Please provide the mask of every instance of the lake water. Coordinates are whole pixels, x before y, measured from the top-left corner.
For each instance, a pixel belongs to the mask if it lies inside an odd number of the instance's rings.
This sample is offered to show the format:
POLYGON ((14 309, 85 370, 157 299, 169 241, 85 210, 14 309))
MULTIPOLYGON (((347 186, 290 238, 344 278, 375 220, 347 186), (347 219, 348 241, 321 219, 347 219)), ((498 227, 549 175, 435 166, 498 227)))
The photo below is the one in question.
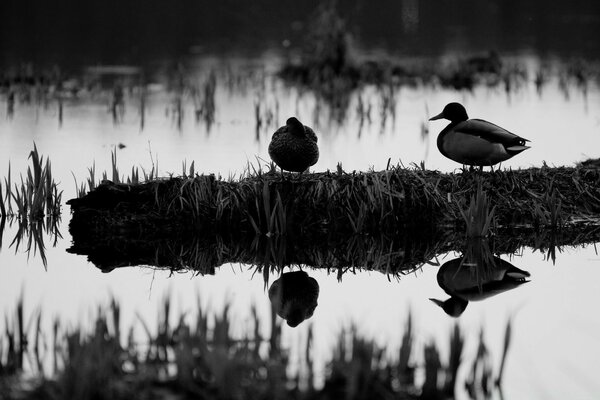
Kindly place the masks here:
MULTIPOLYGON (((446 103, 459 100, 472 118, 488 119, 530 140, 533 147, 502 165, 504 168, 550 165, 572 165, 589 157, 600 157, 600 92, 597 81, 590 81, 586 92, 570 84, 567 95, 556 76, 550 78, 539 95, 531 78, 509 95, 502 88, 476 87, 471 93, 432 86, 402 87, 396 93, 393 111, 383 112, 383 98, 375 86, 365 86, 359 92, 364 103, 371 106, 371 121, 364 121, 361 129, 357 93, 351 99, 346 118, 342 122, 331 121, 328 108, 311 93, 287 86, 275 77, 273 71, 278 62, 268 55, 245 67, 247 60, 193 59, 185 66, 187 80, 202 86, 211 70, 216 70, 215 123, 210 127, 194 118, 194 102, 188 90, 180 96, 160 77, 147 86, 143 128, 140 115, 140 92, 126 90, 122 117, 116 122, 109 108, 113 92, 110 88, 64 100, 61 121, 56 100, 45 106, 17 101, 11 114, 6 93, 0 95, 0 176, 7 176, 9 159, 13 178, 26 171, 33 142, 44 156, 51 158, 53 173, 63 192, 63 202, 76 196, 74 177, 81 183, 87 177, 87 170, 94 162, 97 171, 111 171, 111 151, 120 144, 125 146, 116 151, 122 174, 128 174, 133 165, 149 170, 157 159, 160 175, 181 174, 182 161, 194 162, 196 171, 226 177, 243 174, 249 162, 266 164, 271 133, 293 114, 316 130, 322 155, 312 171, 334 170, 339 162, 345 170, 385 169, 389 159, 406 166, 423 161, 427 168, 451 172, 459 166, 443 157, 435 147, 437 134, 446 124, 438 121, 427 123, 446 103), (226 70, 247 71, 259 66, 244 85, 231 88, 226 83, 232 77, 226 70), (266 122, 257 132, 256 104, 266 122), (181 97, 184 106, 175 107, 181 97)), ((314 329, 318 373, 324 366, 318 363, 331 353, 338 331, 354 322, 361 333, 387 345, 391 353, 399 347, 408 311, 412 313, 416 330, 417 359, 424 345, 435 339, 444 358, 449 334, 456 320, 466 334, 465 359, 473 358, 482 327, 497 371, 507 319, 513 319, 513 334, 503 384, 503 398, 590 399, 600 396, 600 385, 596 378, 600 351, 600 315, 594 310, 600 304, 600 258, 593 244, 584 247, 563 247, 553 264, 544 254, 525 247, 515 255, 501 255, 501 258, 530 273, 529 283, 481 302, 471 302, 458 320, 448 316, 428 299, 448 298, 435 279, 439 266, 425 264, 426 261, 444 263, 460 254, 440 254, 437 260, 424 260, 424 266, 411 274, 391 279, 378 272, 346 273, 340 282, 335 274, 320 270, 306 270, 320 284, 319 304, 312 317, 295 328, 284 326, 283 341, 292 348, 305 340, 310 324, 314 329)), ((122 303, 123 320, 126 326, 135 323, 137 312, 152 326, 156 326, 161 300, 169 294, 173 299, 175 314, 195 311, 199 295, 201 303, 218 312, 227 301, 231 304, 234 334, 240 334, 250 321, 250 303, 256 305, 260 316, 268 322, 271 307, 262 277, 246 265, 221 265, 214 276, 195 276, 193 273, 170 273, 145 267, 120 268, 104 274, 84 257, 65 252, 72 245, 68 230, 69 206, 64 205, 60 231, 62 238, 53 246, 47 241, 45 269, 40 258, 10 246, 17 225, 6 227, 0 253, 0 312, 12 313, 18 298, 23 292, 26 310, 43 307, 44 323, 50 329, 52 317, 75 323, 90 322, 98 305, 107 304, 112 295, 122 303)), ((539 62, 531 56, 519 59, 533 74, 539 62)), ((299 356, 292 352, 292 367, 299 356)), ((137 335, 145 337, 138 325, 137 335)), ((468 398, 459 391, 458 398, 468 398)))

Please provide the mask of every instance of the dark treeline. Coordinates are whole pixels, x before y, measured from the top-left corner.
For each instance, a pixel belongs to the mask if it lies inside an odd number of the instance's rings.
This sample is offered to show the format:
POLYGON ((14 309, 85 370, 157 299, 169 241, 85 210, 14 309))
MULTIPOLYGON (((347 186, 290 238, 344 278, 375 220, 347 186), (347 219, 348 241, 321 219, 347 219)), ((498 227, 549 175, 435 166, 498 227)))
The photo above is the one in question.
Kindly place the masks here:
MULTIPOLYGON (((279 46, 284 39, 289 39, 293 45, 299 43, 306 32, 307 22, 320 1, 264 0, 245 1, 237 0, 115 0, 93 1, 67 0, 1 0, 0 5, 0 62, 6 66, 25 61, 37 63, 68 62, 113 62, 140 63, 158 57, 170 57, 188 54, 193 45, 200 51, 254 51, 267 47, 279 46)), ((454 49, 479 52, 488 50, 509 51, 527 48, 546 54, 595 58, 600 54, 600 43, 597 39, 600 28, 600 2, 593 0, 558 1, 536 0, 448 0, 430 1, 408 0, 380 0, 375 3, 364 0, 338 0, 338 9, 348 22, 348 27, 363 47, 379 46, 405 53, 434 55, 454 49)))

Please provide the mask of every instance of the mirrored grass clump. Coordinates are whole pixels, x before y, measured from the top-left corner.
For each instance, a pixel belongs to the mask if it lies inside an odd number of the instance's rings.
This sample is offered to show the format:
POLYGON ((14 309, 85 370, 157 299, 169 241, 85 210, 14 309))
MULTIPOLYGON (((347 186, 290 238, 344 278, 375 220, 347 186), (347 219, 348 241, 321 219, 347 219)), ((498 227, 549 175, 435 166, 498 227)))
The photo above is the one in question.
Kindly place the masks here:
POLYGON ((12 182, 10 162, 8 169, 8 173, 4 180, 4 186, 0 181, 0 250, 2 246, 3 233, 7 223, 10 227, 14 223, 18 224, 18 230, 10 245, 14 247, 16 253, 19 249, 22 243, 26 242, 26 251, 29 256, 32 249, 35 254, 39 254, 45 267, 47 263, 45 252, 44 235, 49 236, 54 243, 61 237, 59 230, 62 196, 63 191, 59 188, 53 177, 49 157, 44 161, 44 157, 39 155, 37 148, 34 142, 34 148, 30 153, 31 166, 27 167, 26 176, 20 175, 20 182, 12 182))
POLYGON ((511 333, 509 323, 499 370, 493 369, 491 356, 481 334, 478 352, 472 360, 464 356, 465 337, 457 323, 449 334, 449 359, 442 359, 435 342, 429 341, 422 350, 415 345, 415 333, 410 312, 404 324, 401 348, 397 349, 386 348, 365 337, 355 325, 341 330, 331 356, 326 362, 325 375, 319 384, 315 379, 311 327, 305 342, 298 348, 300 365, 292 368, 289 351, 282 346, 282 326, 272 309, 270 333, 265 336, 255 309, 250 324, 239 337, 232 334, 229 305, 219 313, 210 313, 199 303, 195 316, 180 314, 173 326, 170 298, 166 298, 162 305, 158 326, 154 329, 141 320, 135 325, 146 333, 147 340, 135 341, 134 326, 123 332, 120 303, 112 299, 108 307, 99 307, 93 326, 67 325, 57 317, 53 320, 51 333, 43 330, 41 308, 26 316, 22 296, 14 312, 5 315, 0 344, 0 388, 4 399, 134 399, 161 398, 244 399, 315 399, 332 398, 370 399, 400 398, 415 399, 453 398, 459 385, 465 385, 473 399, 491 398, 498 390, 511 333), (471 372, 464 381, 458 378, 458 367, 470 368, 471 372), (417 378, 424 373, 425 381, 417 378))

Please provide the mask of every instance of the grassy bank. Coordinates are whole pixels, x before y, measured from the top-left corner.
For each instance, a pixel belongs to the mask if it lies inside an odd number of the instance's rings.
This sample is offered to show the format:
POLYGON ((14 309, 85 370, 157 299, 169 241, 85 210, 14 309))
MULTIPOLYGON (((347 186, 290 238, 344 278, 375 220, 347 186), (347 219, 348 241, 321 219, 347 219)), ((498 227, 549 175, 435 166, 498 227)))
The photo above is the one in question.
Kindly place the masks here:
POLYGON ((445 173, 417 168, 391 167, 382 171, 346 172, 340 167, 333 172, 283 176, 272 168, 268 171, 256 170, 237 180, 225 180, 209 175, 154 180, 139 184, 118 184, 104 182, 83 197, 69 200, 73 214, 71 230, 99 231, 112 229, 144 231, 146 224, 162 224, 164 230, 174 229, 206 234, 238 232, 269 236, 284 235, 308 237, 327 233, 342 234, 394 235, 410 226, 445 226, 465 229, 465 221, 479 213, 484 218, 490 215, 489 227, 524 225, 540 228, 559 229, 566 224, 596 219, 600 210, 600 170, 587 164, 574 167, 547 167, 477 173, 473 172, 445 173))
POLYGON ((415 168, 392 167, 382 171, 351 173, 342 171, 296 175, 257 170, 237 180, 224 180, 211 176, 193 176, 155 180, 136 184, 115 184, 105 181, 83 197, 69 200, 73 214, 69 228, 74 241, 70 252, 87 255, 94 264, 105 271, 128 265, 151 265, 161 268, 192 269, 202 273, 213 273, 215 268, 230 262, 248 264, 271 269, 298 264, 335 269, 340 273, 353 268, 370 269, 393 274, 410 272, 439 254, 452 250, 462 251, 466 237, 494 239, 494 253, 512 253, 522 246, 528 246, 553 256, 558 246, 583 244, 597 241, 600 234, 597 219, 600 208, 600 172, 591 162, 575 167, 546 167, 512 171, 443 173, 415 168))

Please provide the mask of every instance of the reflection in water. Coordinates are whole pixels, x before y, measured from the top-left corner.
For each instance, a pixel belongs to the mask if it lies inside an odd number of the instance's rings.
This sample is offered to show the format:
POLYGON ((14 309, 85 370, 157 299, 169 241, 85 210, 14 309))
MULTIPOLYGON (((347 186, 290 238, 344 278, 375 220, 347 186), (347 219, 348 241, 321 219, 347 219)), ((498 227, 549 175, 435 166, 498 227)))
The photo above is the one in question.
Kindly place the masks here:
POLYGON ((467 245, 467 251, 462 257, 456 258, 445 263, 440 267, 437 276, 438 285, 452 297, 444 301, 434 299, 430 299, 452 317, 458 317, 463 313, 470 301, 480 301, 515 288, 529 281, 525 279, 530 276, 529 272, 522 270, 492 254, 486 241, 470 241, 467 245))
POLYGON ((547 86, 554 87, 567 100, 576 92, 580 93, 587 109, 588 93, 596 93, 597 66, 591 62, 536 59, 524 57, 515 60, 492 53, 486 57, 460 57, 453 66, 434 58, 418 63, 391 63, 386 60, 370 60, 356 68, 352 62, 340 73, 328 65, 323 73, 323 66, 305 65, 287 65, 277 74, 270 72, 269 66, 281 64, 282 59, 272 56, 240 66, 230 61, 214 66, 191 62, 187 65, 179 64, 176 70, 150 68, 131 65, 86 67, 83 73, 71 75, 58 69, 50 71, 31 66, 26 71, 0 70, 0 100, 5 102, 5 112, 9 119, 30 107, 36 110, 51 110, 62 126, 63 115, 80 115, 70 112, 84 105, 100 105, 106 108, 114 124, 126 122, 126 117, 137 120, 142 131, 146 126, 148 116, 158 116, 164 113, 180 131, 190 116, 209 133, 213 125, 228 122, 227 111, 219 115, 218 110, 229 110, 231 97, 244 100, 248 98, 248 92, 254 93, 254 122, 259 142, 261 131, 270 132, 270 128, 277 128, 279 107, 285 108, 292 88, 299 89, 304 104, 311 104, 314 128, 328 120, 348 129, 354 129, 354 120, 358 121, 358 135, 362 134, 363 128, 382 133, 387 129, 394 133, 396 113, 401 112, 403 89, 407 87, 438 91, 439 86, 456 90, 473 90, 484 87, 505 92, 508 101, 521 92, 534 87, 540 97, 547 86), (160 107, 149 107, 152 103, 160 107))
POLYGON ((17 225, 17 230, 9 246, 17 253, 23 243, 25 247, 25 252, 29 258, 32 252, 34 256, 39 256, 44 266, 47 267, 45 236, 50 242, 51 246, 55 247, 62 236, 60 232, 60 217, 53 216, 32 220, 25 218, 21 218, 0 216, 0 250, 2 249, 4 232, 7 227, 11 228, 16 221, 17 225))
POLYGON ((283 273, 280 278, 273 282, 269 290, 269 298, 277 314, 281 317, 285 319, 290 327, 296 327, 303 321, 311 317, 317 305, 317 301, 319 293, 319 286, 317 282, 314 278, 309 277, 307 273, 303 271, 296 271, 292 272, 283 273))

